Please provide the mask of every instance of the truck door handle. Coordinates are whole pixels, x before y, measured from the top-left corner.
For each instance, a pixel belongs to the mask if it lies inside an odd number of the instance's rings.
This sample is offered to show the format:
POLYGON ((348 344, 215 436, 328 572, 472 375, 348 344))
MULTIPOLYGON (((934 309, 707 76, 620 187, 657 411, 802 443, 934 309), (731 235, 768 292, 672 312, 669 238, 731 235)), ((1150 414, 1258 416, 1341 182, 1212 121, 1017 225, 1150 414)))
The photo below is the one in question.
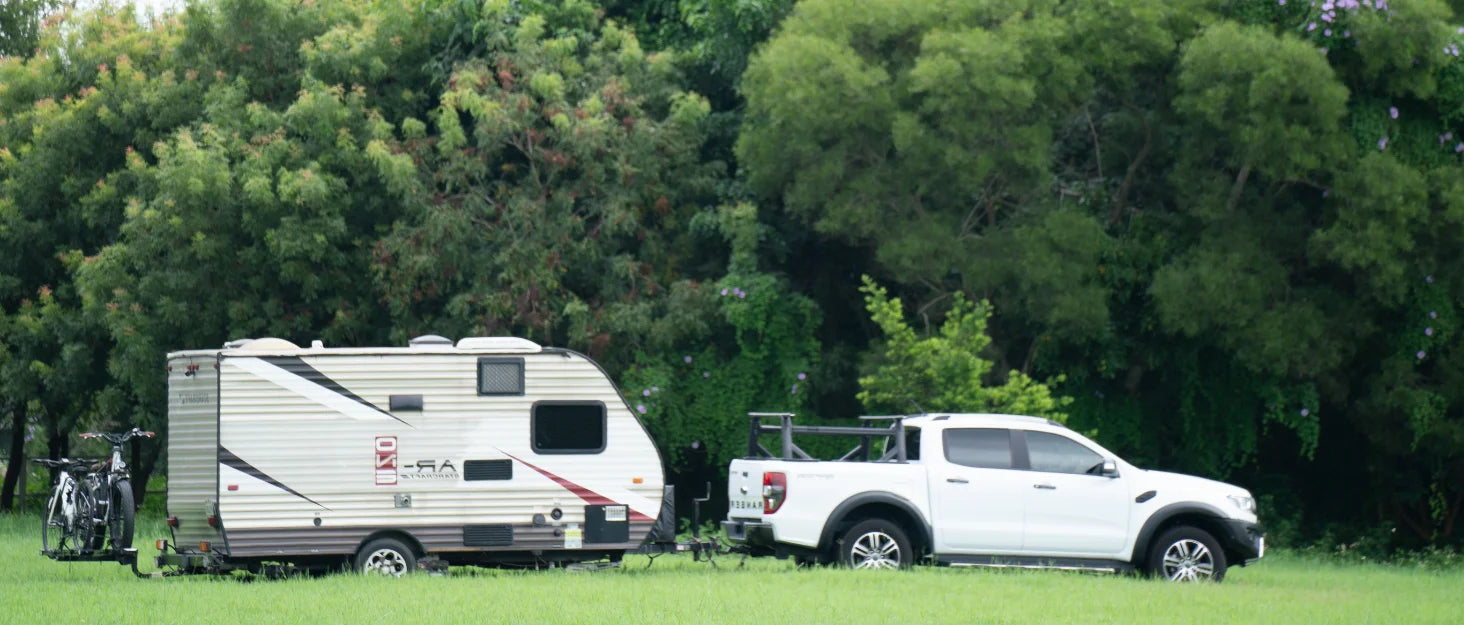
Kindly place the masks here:
POLYGON ((1050 484, 1043 483, 1039 483, 1032 486, 1037 489, 1051 490, 1055 490, 1057 486, 1050 484))
POLYGON ((962 478, 951 477, 953 478, 948 478, 945 480, 949 483, 958 484, 967 484, 970 482, 966 479, 962 478))

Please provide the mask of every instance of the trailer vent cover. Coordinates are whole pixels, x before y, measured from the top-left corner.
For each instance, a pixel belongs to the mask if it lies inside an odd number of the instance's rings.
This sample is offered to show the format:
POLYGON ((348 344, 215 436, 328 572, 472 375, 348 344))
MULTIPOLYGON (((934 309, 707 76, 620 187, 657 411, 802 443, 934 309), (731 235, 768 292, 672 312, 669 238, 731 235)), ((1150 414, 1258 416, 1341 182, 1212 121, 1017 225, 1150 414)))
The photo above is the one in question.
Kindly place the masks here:
POLYGON ((514 542, 512 525, 504 524, 495 524, 493 525, 469 525, 463 527, 463 545, 468 546, 511 546, 514 542))
POLYGON ((513 470, 512 461, 507 459, 498 459, 494 460, 465 460, 464 465, 464 477, 465 481, 511 480, 513 476, 513 470))
POLYGON ((416 337, 409 340, 409 347, 430 346, 453 346, 453 341, 443 336, 430 334, 416 337))

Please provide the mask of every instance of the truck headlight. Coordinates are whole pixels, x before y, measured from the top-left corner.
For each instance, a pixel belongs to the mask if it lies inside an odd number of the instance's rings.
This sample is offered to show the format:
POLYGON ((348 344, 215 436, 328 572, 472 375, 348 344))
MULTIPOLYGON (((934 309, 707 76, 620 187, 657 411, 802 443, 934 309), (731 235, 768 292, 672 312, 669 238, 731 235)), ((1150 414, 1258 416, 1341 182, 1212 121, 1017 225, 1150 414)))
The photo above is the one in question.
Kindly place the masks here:
POLYGON ((1242 510, 1253 514, 1257 511, 1255 499, 1253 497, 1245 496, 1232 495, 1227 497, 1233 505, 1242 510))

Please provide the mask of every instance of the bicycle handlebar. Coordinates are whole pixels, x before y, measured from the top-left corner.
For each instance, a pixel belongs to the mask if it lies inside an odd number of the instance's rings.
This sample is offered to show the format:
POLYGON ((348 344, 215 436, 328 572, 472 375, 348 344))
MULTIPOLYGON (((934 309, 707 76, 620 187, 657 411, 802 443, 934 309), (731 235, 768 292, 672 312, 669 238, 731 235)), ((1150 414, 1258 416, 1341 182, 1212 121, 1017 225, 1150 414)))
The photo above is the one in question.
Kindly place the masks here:
POLYGON ((33 462, 49 468, 60 468, 66 470, 88 470, 101 461, 98 460, 81 458, 71 459, 65 458, 59 459, 50 459, 34 458, 33 462))
POLYGON ((145 431, 135 427, 128 431, 117 433, 91 432, 80 434, 79 437, 83 439, 98 438, 104 438, 110 442, 119 445, 134 437, 140 436, 150 438, 156 435, 151 431, 145 431))

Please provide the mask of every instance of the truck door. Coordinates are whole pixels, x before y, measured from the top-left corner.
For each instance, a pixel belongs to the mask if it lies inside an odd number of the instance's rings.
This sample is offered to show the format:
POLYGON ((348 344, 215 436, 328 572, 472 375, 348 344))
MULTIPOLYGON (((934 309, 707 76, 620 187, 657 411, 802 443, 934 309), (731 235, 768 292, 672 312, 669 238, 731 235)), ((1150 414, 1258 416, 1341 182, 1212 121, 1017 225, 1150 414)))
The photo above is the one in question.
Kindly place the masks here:
MULTIPOLYGON (((1029 472, 1014 469, 1011 430, 999 428, 948 428, 943 430, 941 443, 942 458, 928 458, 932 516, 935 539, 934 552, 941 554, 981 553, 1016 554, 1022 548, 1025 492, 1031 489, 1029 472)), ((927 451, 934 447, 928 440, 927 451)))
POLYGON ((1026 477, 1026 527, 1023 551, 1029 554, 1082 557, 1113 557, 1125 546, 1131 502, 1127 478, 1100 475, 1105 458, 1095 451, 1065 436, 1048 432, 1018 431, 1017 436, 1019 444, 1025 439, 1031 470, 1026 477))

